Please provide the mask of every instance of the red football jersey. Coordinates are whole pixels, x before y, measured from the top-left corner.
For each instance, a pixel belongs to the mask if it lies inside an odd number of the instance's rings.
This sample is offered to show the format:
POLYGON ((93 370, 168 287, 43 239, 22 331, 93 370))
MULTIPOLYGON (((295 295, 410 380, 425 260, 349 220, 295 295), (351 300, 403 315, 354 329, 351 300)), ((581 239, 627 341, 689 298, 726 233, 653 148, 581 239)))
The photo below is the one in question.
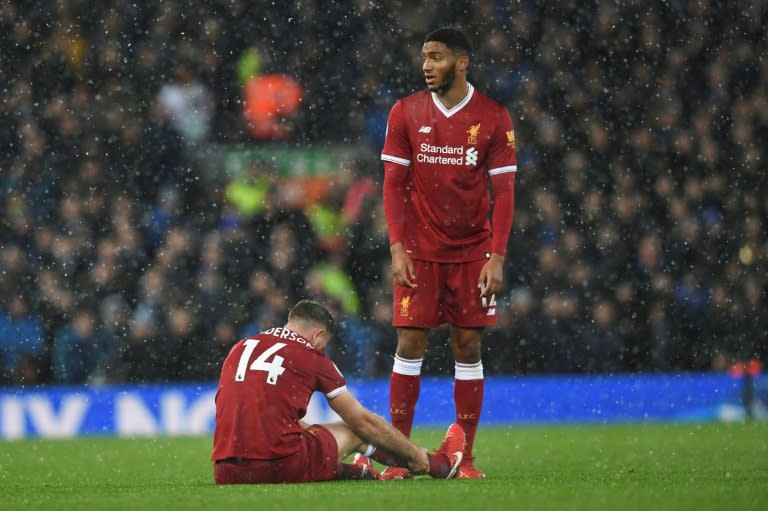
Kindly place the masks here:
POLYGON ((297 451, 300 428, 299 421, 305 414, 312 393, 317 390, 331 398, 347 391, 345 379, 334 363, 321 351, 311 346, 309 342, 294 332, 282 327, 276 327, 236 343, 224 361, 216 395, 216 422, 212 460, 236 457, 266 460, 283 458, 297 451))
POLYGON ((382 160, 411 168, 405 218, 414 218, 405 224, 404 248, 415 258, 438 262, 461 262, 484 258, 491 249, 490 196, 488 180, 491 176, 517 171, 514 128, 508 112, 503 106, 468 84, 469 91, 465 99, 448 111, 433 92, 424 90, 399 100, 390 111, 385 142, 381 156, 382 160))

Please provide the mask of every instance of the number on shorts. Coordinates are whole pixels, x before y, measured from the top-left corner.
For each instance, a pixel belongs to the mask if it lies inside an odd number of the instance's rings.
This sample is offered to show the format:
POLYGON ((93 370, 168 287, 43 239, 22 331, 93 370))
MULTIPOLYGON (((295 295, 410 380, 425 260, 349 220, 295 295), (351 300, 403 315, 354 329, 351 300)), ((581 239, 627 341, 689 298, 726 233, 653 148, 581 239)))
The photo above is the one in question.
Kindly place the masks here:
POLYGON ((249 368, 248 363, 255 349, 259 343, 259 339, 248 339, 244 342, 245 347, 239 361, 234 380, 239 382, 244 381, 247 368, 253 371, 263 371, 267 372, 267 384, 276 385, 278 377, 284 373, 285 369, 282 365, 284 358, 274 354, 287 345, 284 343, 276 343, 261 353, 253 362, 249 368), (270 361, 267 360, 274 355, 274 358, 270 361))

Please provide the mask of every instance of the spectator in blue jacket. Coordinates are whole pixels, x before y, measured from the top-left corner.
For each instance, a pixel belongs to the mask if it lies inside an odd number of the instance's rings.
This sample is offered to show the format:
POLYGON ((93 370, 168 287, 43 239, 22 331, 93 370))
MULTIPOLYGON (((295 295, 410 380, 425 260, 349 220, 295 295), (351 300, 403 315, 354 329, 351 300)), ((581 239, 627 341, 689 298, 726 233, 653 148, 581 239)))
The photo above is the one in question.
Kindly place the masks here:
POLYGON ((24 297, 16 295, 9 298, 7 307, 0 314, 0 368, 3 372, 0 376, 0 382, 10 382, 37 381, 40 373, 39 361, 44 354, 45 348, 42 325, 39 319, 31 314, 24 297))
POLYGON ((52 360, 53 378, 56 383, 76 384, 89 382, 97 374, 102 374, 106 368, 102 367, 104 361, 109 360, 115 348, 115 342, 104 329, 98 326, 98 317, 94 308, 89 305, 80 305, 76 309, 72 320, 57 333, 53 341, 52 350, 52 360))

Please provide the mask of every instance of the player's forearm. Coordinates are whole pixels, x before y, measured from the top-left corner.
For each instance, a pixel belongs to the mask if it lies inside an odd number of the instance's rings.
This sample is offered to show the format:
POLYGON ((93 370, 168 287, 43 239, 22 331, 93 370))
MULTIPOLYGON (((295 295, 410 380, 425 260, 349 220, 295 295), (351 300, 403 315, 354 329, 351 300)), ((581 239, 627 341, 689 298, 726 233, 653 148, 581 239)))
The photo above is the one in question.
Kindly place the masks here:
POLYGON ((492 177, 492 182, 494 193, 494 207, 492 217, 492 244, 491 249, 493 253, 503 257, 505 256, 514 218, 514 191, 515 173, 510 173, 492 177))
POLYGON ((405 253, 405 249, 401 241, 396 241, 396 242, 390 245, 390 255, 391 255, 393 259, 405 253))
POLYGON ((396 164, 389 163, 385 165, 385 174, 383 186, 383 199, 384 211, 391 245, 402 241, 404 237, 404 229, 406 218, 407 186, 407 168, 396 164))
POLYGON ((505 256, 495 252, 492 252, 490 256, 490 260, 495 262, 501 265, 503 265, 505 258, 505 256))
POLYGON ((360 429, 354 431, 357 435, 371 443, 401 458, 405 461, 411 463, 420 459, 421 454, 421 450, 401 433, 381 417, 370 412, 365 419, 360 425, 360 429))

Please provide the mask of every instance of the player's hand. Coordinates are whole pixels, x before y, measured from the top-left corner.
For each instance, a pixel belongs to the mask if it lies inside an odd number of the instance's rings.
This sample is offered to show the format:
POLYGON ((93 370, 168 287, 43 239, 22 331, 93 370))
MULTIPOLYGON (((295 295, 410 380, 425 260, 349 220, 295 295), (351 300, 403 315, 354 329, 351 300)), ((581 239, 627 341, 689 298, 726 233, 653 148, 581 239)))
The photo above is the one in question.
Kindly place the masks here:
POLYGON ((419 447, 419 453, 418 457, 409 461, 408 466, 409 471, 414 474, 426 474, 429 470, 429 460, 427 454, 428 453, 427 448, 419 447))
POLYGON ((396 284, 410 288, 417 288, 415 270, 412 260, 403 247, 400 241, 390 247, 392 259, 392 274, 396 284))
POLYGON ((498 254, 492 253, 489 259, 484 265, 481 270, 478 283, 481 297, 489 296, 501 290, 503 279, 503 267, 504 257, 498 254))

